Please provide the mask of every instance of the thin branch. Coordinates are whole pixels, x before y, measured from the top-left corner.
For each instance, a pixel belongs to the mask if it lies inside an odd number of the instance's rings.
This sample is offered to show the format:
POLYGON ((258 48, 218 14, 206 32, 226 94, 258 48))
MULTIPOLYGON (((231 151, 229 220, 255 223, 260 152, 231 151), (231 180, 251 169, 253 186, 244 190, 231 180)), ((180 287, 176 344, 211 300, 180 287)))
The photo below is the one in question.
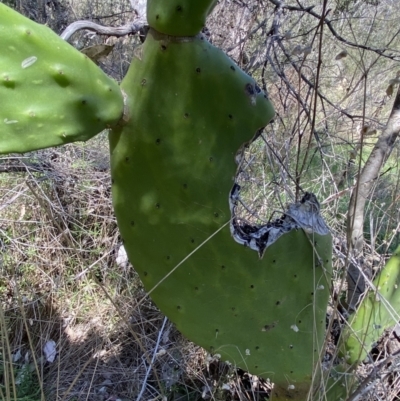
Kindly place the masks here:
POLYGON ((226 53, 228 53, 230 52, 239 46, 247 40, 252 36, 257 33, 257 31, 261 28, 266 25, 267 20, 265 19, 257 25, 253 30, 247 33, 245 37, 240 40, 235 44, 227 49, 226 48, 226 53))
POLYGON ((64 30, 60 36, 63 39, 67 41, 69 40, 71 36, 80 30, 88 30, 96 33, 100 35, 115 36, 119 37, 123 36, 136 34, 138 32, 147 24, 143 19, 138 19, 133 22, 123 26, 117 27, 106 27, 88 20, 77 21, 71 24, 64 30))
MULTIPOLYGON (((384 57, 392 60, 399 61, 400 59, 398 56, 385 54, 385 52, 389 50, 388 48, 381 49, 375 48, 360 44, 355 43, 348 40, 339 35, 334 28, 331 20, 326 18, 325 22, 329 29, 337 40, 349 46, 366 50, 374 52, 384 57)), ((292 11, 296 11, 305 12, 316 18, 319 20, 323 17, 317 13, 313 11, 314 6, 308 7, 303 7, 289 6, 278 0, 268 0, 277 7, 283 8, 292 11)), ((400 28, 397 33, 400 33, 400 28)))
POLYGON ((292 66, 301 77, 301 78, 310 88, 314 89, 320 98, 326 102, 343 115, 347 117, 353 121, 357 119, 362 119, 365 117, 362 115, 354 115, 349 113, 341 107, 336 105, 324 95, 315 86, 301 71, 300 69, 284 47, 281 41, 278 41, 278 44, 292 66))

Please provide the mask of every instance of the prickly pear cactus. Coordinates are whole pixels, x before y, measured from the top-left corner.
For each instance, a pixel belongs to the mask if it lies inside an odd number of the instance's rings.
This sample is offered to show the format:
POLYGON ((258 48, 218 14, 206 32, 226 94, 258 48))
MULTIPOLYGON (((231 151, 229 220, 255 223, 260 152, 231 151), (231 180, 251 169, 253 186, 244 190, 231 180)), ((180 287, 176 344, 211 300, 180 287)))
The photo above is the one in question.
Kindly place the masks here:
POLYGON ((375 342, 379 340, 385 330, 394 325, 399 321, 398 311, 400 310, 400 245, 385 266, 375 279, 373 283, 377 290, 377 292, 372 291, 364 298, 356 312, 350 318, 348 324, 344 329, 341 338, 341 349, 342 355, 346 357, 346 361, 351 364, 358 363, 364 360, 375 342))
POLYGON ((0 3, 0 97, 1 101, 0 114, 0 153, 23 152, 64 144, 70 142, 88 139, 119 120, 123 111, 123 97, 117 83, 105 75, 91 60, 64 41, 48 28, 32 21, 0 3))
POLYGON ((280 220, 261 226, 248 226, 235 216, 240 190, 234 178, 241 167, 241 151, 273 117, 274 112, 266 94, 226 56, 207 42, 198 32, 215 1, 173 1, 149 0, 148 17, 152 29, 122 84, 127 96, 125 126, 117 125, 123 110, 122 92, 96 66, 46 29, 22 17, 0 4, 0 46, 8 52, 0 55, 0 98, 6 100, 0 110, 0 152, 21 152, 88 138, 109 125, 114 125, 110 136, 113 200, 119 226, 129 256, 153 299, 187 337, 223 359, 274 382, 274 400, 303 400, 319 386, 319 363, 324 344, 325 320, 331 273, 331 236, 319 213, 319 205, 314 195, 306 194, 301 201, 290 206, 280 220))
POLYGON ((275 399, 303 400, 318 378, 313 376, 324 343, 325 317, 330 279, 331 237, 323 223, 320 233, 307 233, 295 223, 303 212, 320 223, 313 205, 306 199, 291 208, 282 224, 248 232, 232 219, 239 188, 234 179, 240 160, 238 149, 268 123, 274 113, 271 104, 252 79, 241 71, 230 59, 199 36, 181 39, 166 36, 150 30, 139 58, 134 59, 122 86, 128 97, 129 123, 124 127, 114 128, 110 136, 113 202, 119 226, 129 257, 155 302, 183 334, 209 351, 255 374, 271 379, 275 384, 275 399))

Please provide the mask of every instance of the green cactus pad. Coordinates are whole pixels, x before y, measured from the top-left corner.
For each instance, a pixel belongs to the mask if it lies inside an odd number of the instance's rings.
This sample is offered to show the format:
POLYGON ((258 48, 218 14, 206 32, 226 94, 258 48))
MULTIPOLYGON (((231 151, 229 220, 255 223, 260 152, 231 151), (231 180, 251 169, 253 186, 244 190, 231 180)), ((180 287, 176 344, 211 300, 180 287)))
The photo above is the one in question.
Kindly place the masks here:
POLYGON ((156 0, 147 0, 147 19, 150 26, 159 32, 167 35, 178 36, 193 36, 200 32, 204 25, 208 14, 216 3, 216 0, 156 0))
POLYGON ((319 360, 324 339, 331 259, 331 235, 306 234, 301 228, 285 233, 266 250, 262 258, 251 247, 238 244, 232 237, 231 213, 238 150, 244 142, 249 141, 275 114, 265 94, 259 90, 252 79, 241 71, 229 58, 200 37, 175 41, 150 30, 140 58, 135 58, 121 86, 128 96, 129 121, 126 126, 113 129, 110 136, 113 202, 119 226, 129 258, 155 302, 183 334, 209 351, 253 373, 272 380, 275 384, 275 399, 304 399, 311 386, 313 371, 319 360))
POLYGON ((379 274, 378 274, 373 283, 379 293, 372 291, 364 298, 356 312, 350 318, 348 324, 344 329, 341 338, 340 346, 342 355, 346 357, 346 361, 351 364, 358 363, 366 358, 374 343, 377 342, 385 330, 393 326, 399 321, 400 305, 400 245, 379 274))
POLYGON ((91 60, 64 41, 48 28, 32 21, 0 3, 0 97, 1 101, 0 114, 0 153, 23 152, 64 144, 69 142, 86 140, 118 121, 123 113, 123 97, 117 83, 105 75, 91 60))

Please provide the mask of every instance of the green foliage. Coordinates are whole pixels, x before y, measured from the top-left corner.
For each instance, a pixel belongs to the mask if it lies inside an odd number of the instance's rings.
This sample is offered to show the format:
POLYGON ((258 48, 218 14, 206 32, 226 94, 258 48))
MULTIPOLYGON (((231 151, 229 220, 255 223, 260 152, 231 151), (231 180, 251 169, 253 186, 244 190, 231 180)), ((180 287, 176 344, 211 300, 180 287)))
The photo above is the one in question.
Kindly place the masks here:
POLYGON ((400 247, 398 247, 382 271, 378 274, 373 283, 376 288, 376 292, 371 292, 364 298, 356 312, 350 318, 347 326, 343 330, 341 338, 341 352, 346 358, 347 362, 351 364, 358 363, 365 359, 373 344, 378 341, 384 331, 395 324, 399 321, 398 311, 400 310, 400 247))
POLYGON ((0 47, 8 50, 2 52, 0 58, 0 97, 3 101, 0 111, 0 153, 25 152, 75 141, 87 140, 109 126, 118 122, 123 112, 123 98, 117 83, 108 77, 90 60, 56 35, 53 31, 26 18, 4 5, 0 3, 0 47))
POLYGON ((40 400, 40 386, 34 365, 30 363, 17 363, 11 364, 6 362, 0 353, 0 375, 1 379, 0 384, 0 394, 4 395, 9 394, 10 400, 21 401, 35 401, 40 400))

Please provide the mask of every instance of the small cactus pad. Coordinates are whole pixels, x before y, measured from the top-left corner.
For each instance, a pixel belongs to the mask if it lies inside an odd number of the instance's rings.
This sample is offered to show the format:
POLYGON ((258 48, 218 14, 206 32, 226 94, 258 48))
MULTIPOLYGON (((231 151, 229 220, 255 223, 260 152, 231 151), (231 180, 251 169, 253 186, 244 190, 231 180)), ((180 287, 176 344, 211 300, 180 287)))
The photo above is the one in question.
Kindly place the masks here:
POLYGON ((341 338, 341 353, 345 357, 347 362, 351 364, 358 363, 365 359, 373 344, 379 340, 385 330, 399 322, 400 302, 400 245, 382 270, 372 282, 377 289, 377 293, 371 290, 369 294, 363 299, 358 309, 350 318, 348 324, 343 330, 341 338))
POLYGON ((311 387, 313 371, 320 359, 325 330, 325 317, 330 279, 331 235, 306 234, 302 229, 294 229, 281 235, 264 253, 262 258, 251 247, 238 244, 231 235, 231 208, 234 201, 237 151, 272 119, 274 111, 267 97, 246 74, 224 54, 204 40, 202 36, 180 40, 158 34, 150 29, 140 56, 133 61, 126 77, 121 85, 128 96, 128 114, 130 119, 125 127, 116 127, 110 134, 113 202, 123 240, 130 259, 154 301, 183 334, 212 353, 253 373, 275 382, 275 400, 286 399, 303 400, 311 387))
POLYGON ((48 28, 32 21, 0 3, 0 97, 1 101, 0 114, 0 153, 23 152, 88 139, 119 120, 123 111, 123 97, 117 83, 105 75, 91 60, 64 41, 48 28))
POLYGON ((200 32, 205 23, 206 17, 216 3, 216 0, 147 0, 147 19, 150 26, 159 32, 167 35, 178 36, 193 36, 200 32))

